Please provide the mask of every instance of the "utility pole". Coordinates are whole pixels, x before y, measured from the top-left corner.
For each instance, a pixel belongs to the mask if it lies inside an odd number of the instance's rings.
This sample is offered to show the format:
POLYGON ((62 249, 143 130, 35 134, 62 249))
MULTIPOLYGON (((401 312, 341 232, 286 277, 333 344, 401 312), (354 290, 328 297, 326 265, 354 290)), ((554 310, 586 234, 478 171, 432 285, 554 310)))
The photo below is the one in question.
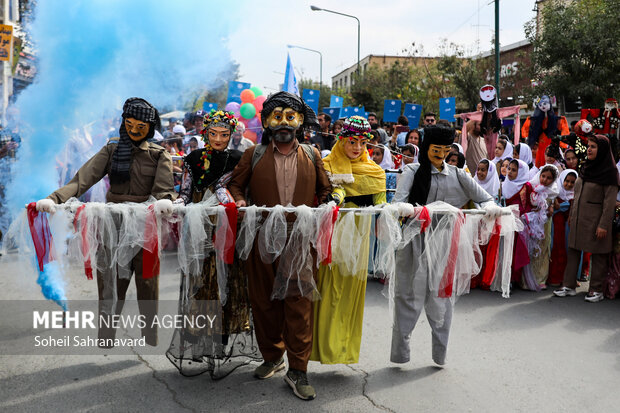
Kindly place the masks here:
POLYGON ((499 28, 499 0, 495 0, 495 86, 497 94, 498 100, 500 95, 500 44, 499 35, 500 37, 499 28))

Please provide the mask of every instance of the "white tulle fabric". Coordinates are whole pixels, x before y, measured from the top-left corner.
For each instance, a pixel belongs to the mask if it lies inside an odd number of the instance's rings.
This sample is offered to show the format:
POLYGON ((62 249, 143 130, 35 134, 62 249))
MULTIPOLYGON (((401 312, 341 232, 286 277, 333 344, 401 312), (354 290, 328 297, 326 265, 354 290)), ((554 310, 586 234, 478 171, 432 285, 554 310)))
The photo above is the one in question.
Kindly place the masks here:
MULTIPOLYGON (((503 296, 509 297, 510 268, 515 232, 524 229, 515 207, 503 208, 505 213, 495 221, 480 215, 465 215, 459 210, 441 201, 422 207, 407 207, 409 218, 401 225, 400 215, 405 209, 398 205, 341 210, 334 224, 334 203, 315 208, 274 206, 264 220, 265 210, 255 206, 247 208, 239 217, 239 230, 236 242, 238 258, 247 259, 256 241, 262 262, 273 263, 279 259, 272 299, 303 295, 311 299, 319 298, 313 275, 315 270, 328 256, 331 248, 331 266, 338 266, 341 274, 366 278, 365 266, 373 249, 361 248, 368 241, 363 238, 376 216, 376 252, 373 263, 374 272, 387 280, 390 289, 395 270, 395 251, 404 247, 425 232, 422 268, 429 274, 429 288, 437 294, 447 280, 452 283, 452 298, 468 292, 471 277, 479 272, 482 264, 480 246, 488 243, 496 222, 500 224, 500 262, 492 289, 502 291, 503 296), (447 267, 453 268, 453 274, 444 274, 447 267)), ((159 254, 161 249, 174 234, 173 225, 178 225, 178 266, 184 273, 199 280, 205 258, 215 252, 218 283, 222 303, 226 303, 228 268, 223 257, 234 241, 225 210, 214 198, 185 206, 175 204, 173 214, 168 217, 156 217, 150 206, 153 200, 140 204, 104 204, 94 202, 83 204, 73 198, 51 215, 49 220, 57 259, 61 266, 89 261, 94 273, 112 268, 120 268, 120 278, 132 276, 122 271, 142 248, 150 248, 159 254), (156 239, 147 239, 145 227, 156 219, 156 239), (83 206, 77 220, 76 211, 83 206)), ((34 254, 25 210, 11 226, 3 244, 17 246, 21 255, 32 264, 34 254)), ((116 292, 116 275, 104 283, 116 292)))

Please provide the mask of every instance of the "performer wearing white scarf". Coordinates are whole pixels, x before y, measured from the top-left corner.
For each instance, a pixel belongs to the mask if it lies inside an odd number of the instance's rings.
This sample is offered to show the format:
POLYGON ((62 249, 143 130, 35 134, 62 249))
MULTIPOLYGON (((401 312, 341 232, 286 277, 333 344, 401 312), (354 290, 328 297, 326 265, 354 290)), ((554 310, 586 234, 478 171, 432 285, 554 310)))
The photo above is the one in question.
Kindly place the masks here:
POLYGON ((520 159, 516 161, 519 163, 519 168, 517 176, 514 180, 511 180, 507 177, 504 181, 501 186, 502 190, 502 196, 506 199, 511 198, 522 189, 523 185, 529 181, 529 168, 527 164, 520 159))
POLYGON ((514 159, 519 159, 523 161, 527 164, 530 169, 529 176, 528 174, 530 180, 537 174, 539 170, 533 163, 533 155, 531 149, 528 145, 524 143, 520 143, 514 147, 513 156, 514 159))

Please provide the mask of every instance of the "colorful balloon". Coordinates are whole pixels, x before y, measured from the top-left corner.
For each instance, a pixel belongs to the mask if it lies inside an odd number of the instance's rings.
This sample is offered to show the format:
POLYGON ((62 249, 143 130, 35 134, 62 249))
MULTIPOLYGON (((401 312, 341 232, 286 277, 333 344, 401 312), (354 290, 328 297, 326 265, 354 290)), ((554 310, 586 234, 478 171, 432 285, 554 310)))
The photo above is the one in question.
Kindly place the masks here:
POLYGON ((252 119, 256 114, 256 109, 252 103, 244 103, 240 108, 240 113, 243 118, 248 119, 252 119))
POLYGON ((247 124, 248 129, 254 132, 255 133, 262 128, 261 122, 259 118, 258 117, 254 117, 248 121, 248 126, 247 124))
POLYGON ((255 97, 258 97, 263 95, 263 91, 258 87, 256 86, 252 87, 250 89, 254 94, 255 97))
POLYGON ((258 114, 261 110, 262 112, 263 104, 266 99, 264 95, 262 95, 257 97, 256 97, 254 101, 252 102, 256 109, 256 110, 258 114))
POLYGON ((244 137, 251 140, 254 143, 256 143, 257 138, 257 134, 256 133, 252 131, 246 130, 244 134, 244 137))
POLYGON ((230 102, 226 104, 225 109, 226 111, 230 111, 235 112, 239 110, 240 106, 240 104, 236 102, 230 102))
POLYGON ((250 103, 254 101, 255 97, 254 92, 250 89, 246 89, 242 91, 240 95, 242 103, 250 103))

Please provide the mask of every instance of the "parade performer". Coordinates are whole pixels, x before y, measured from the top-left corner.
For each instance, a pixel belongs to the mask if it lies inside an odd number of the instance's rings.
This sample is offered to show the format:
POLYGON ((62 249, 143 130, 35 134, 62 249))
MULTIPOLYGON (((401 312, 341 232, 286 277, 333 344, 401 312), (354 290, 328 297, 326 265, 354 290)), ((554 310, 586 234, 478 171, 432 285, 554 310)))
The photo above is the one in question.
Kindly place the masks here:
MULTIPOLYGON (((261 144, 246 150, 235 170, 228 187, 239 208, 248 204, 272 207, 276 205, 311 206, 324 201, 332 190, 318 150, 307 145, 299 144, 294 135, 302 128, 319 128, 314 112, 300 97, 287 92, 278 92, 265 99, 261 116, 264 132, 261 144)), ((313 399, 316 395, 306 376, 307 365, 312 349, 312 302, 307 296, 287 296, 283 300, 271 299, 279 260, 268 264, 262 261, 257 238, 246 264, 251 304, 259 347, 265 362, 255 370, 255 376, 264 380, 285 367, 283 356, 286 350, 290 367, 284 379, 291 387, 295 395, 305 400, 313 399)))
MULTIPOLYGON (((202 263, 195 273, 182 271, 179 304, 179 314, 195 316, 208 316, 211 310, 219 310, 215 316, 221 316, 216 328, 206 328, 190 327, 176 330, 166 356, 185 375, 195 375, 209 370, 213 378, 223 375, 217 370, 224 363, 238 357, 257 360, 261 359, 258 348, 252 341, 253 337, 250 314, 250 306, 247 285, 247 279, 236 256, 228 269, 225 303, 220 294, 215 253, 213 241, 213 226, 205 226, 207 234, 206 251, 201 255, 202 263), (213 302, 218 302, 217 306, 213 307, 213 302)), ((226 188, 233 170, 240 160, 242 153, 227 148, 238 123, 233 113, 213 110, 204 116, 204 127, 201 132, 205 148, 195 150, 184 158, 184 166, 187 173, 178 198, 175 203, 186 204, 199 203, 203 205, 234 204, 234 200, 226 188)), ((236 208, 232 211, 236 216, 236 208)))
MULTIPOLYGON (((145 202, 151 197, 157 199, 154 208, 157 214, 169 214, 172 210, 172 202, 176 197, 173 186, 172 162, 171 157, 161 146, 146 141, 152 138, 160 122, 157 109, 142 98, 129 98, 124 104, 118 139, 113 139, 81 167, 70 182, 44 199, 37 201, 36 210, 46 212, 54 212, 54 203, 63 203, 73 197, 79 197, 106 175, 109 175, 110 187, 106 195, 107 202, 119 203, 126 202, 145 202)), ((158 264, 153 268, 145 268, 146 259, 143 263, 143 250, 140 250, 130 262, 127 269, 118 265, 113 268, 107 268, 103 265, 97 265, 97 277, 100 314, 109 316, 121 313, 129 283, 134 272, 138 299, 141 314, 145 316, 147 321, 142 333, 149 345, 157 345, 157 326, 151 328, 153 318, 157 311, 157 302, 159 293, 158 282, 158 264), (148 272, 150 277, 143 277, 143 272, 148 272), (111 308, 117 299, 116 309, 111 308)), ((99 329, 99 339, 114 339, 115 329, 106 327, 99 329)), ((97 255, 98 259, 104 259, 115 254, 106 247, 97 255)), ((115 216, 115 223, 119 229, 121 217, 115 216)))
POLYGON ((594 133, 599 134, 610 134, 615 135, 620 123, 620 116, 618 110, 618 104, 617 100, 613 98, 605 99, 604 107, 599 109, 581 109, 581 118, 586 119, 592 123, 594 129, 594 133))
POLYGON ((545 162, 545 150, 555 135, 568 135, 569 129, 567 121, 564 116, 557 116, 552 108, 550 98, 546 95, 542 95, 535 103, 536 107, 532 116, 528 117, 522 127, 521 132, 521 137, 526 138, 529 146, 533 148, 535 144, 538 144, 538 149, 536 153, 535 165, 540 168, 545 162))
MULTIPOLYGON (((430 272, 443 272, 444 268, 428 268, 424 251, 425 235, 422 234, 396 253, 396 271, 394 289, 394 319, 390 361, 397 363, 407 363, 410 359, 409 339, 423 308, 432 330, 432 358, 439 365, 445 364, 453 307, 452 297, 443 298, 430 288, 430 272)), ((445 159, 449 152, 454 139, 454 130, 438 127, 427 127, 424 131, 424 139, 420 147, 419 164, 407 165, 399 182, 394 202, 408 202, 414 205, 425 205, 437 201, 443 201, 457 208, 461 207, 471 201, 479 204, 488 211, 489 216, 497 216, 500 212, 500 208, 494 204, 492 197, 474 181, 471 175, 460 169, 445 163, 445 159)))
MULTIPOLYGON (((318 274, 317 286, 322 299, 314 303, 314 321, 312 354, 310 359, 326 364, 350 364, 358 362, 361 341, 365 295, 368 270, 368 259, 370 243, 371 221, 356 217, 356 225, 362 239, 359 256, 361 261, 355 273, 344 265, 321 265, 318 274)), ((366 146, 370 136, 370 126, 364 117, 354 116, 345 120, 342 131, 337 136, 337 141, 329 155, 323 159, 325 169, 334 188, 330 196, 337 204, 349 208, 363 207, 386 203, 385 173, 382 168, 370 159, 366 146)), ((341 213, 340 221, 346 218, 341 213)))

